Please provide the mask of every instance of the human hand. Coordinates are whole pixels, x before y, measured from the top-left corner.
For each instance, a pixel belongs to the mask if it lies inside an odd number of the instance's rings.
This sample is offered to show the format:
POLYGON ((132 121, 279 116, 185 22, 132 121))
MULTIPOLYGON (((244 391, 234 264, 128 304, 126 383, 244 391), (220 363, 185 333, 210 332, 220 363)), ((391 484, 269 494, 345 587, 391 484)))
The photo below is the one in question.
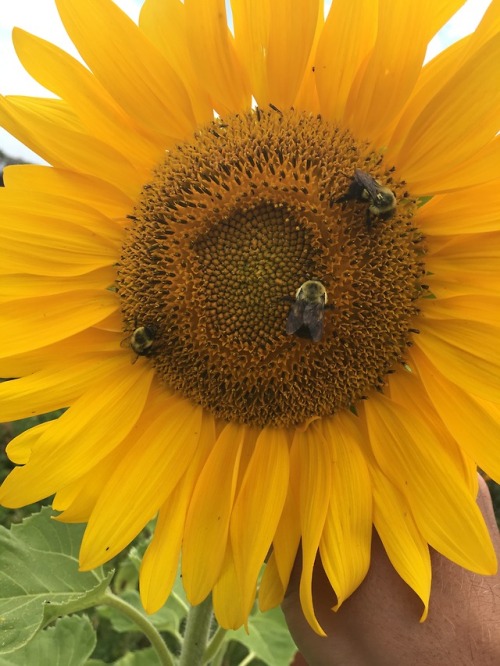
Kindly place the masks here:
MULTIPOLYGON (((326 638, 315 634, 303 616, 299 599, 300 557, 296 561, 287 593, 282 606, 292 636, 310 666, 498 666, 500 662, 500 572, 493 576, 482 576, 463 569, 434 551, 431 552, 433 578, 428 617, 424 623, 418 622, 422 612, 421 601, 399 576, 389 561, 378 536, 374 533, 371 564, 368 574, 361 585, 336 613, 331 610, 337 601, 318 559, 313 582, 313 594, 317 618, 327 634, 326 638)), ((487 523, 499 562, 500 558, 500 537, 488 488, 481 477, 477 502, 487 523)))

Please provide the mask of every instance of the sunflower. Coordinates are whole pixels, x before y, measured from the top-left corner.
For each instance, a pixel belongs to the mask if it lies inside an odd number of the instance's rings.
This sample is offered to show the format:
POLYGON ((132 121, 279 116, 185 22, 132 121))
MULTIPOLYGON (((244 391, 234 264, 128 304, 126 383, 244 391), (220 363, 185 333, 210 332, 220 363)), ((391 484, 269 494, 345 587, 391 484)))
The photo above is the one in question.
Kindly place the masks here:
POLYGON ((79 560, 83 569, 96 567, 122 551, 154 516, 155 533, 142 562, 139 585, 145 610, 157 611, 169 595, 181 557, 183 581, 190 603, 199 604, 211 593, 219 624, 234 629, 247 621, 258 587, 263 610, 281 603, 298 549, 302 553, 301 602, 307 621, 320 634, 311 587, 314 560, 319 557, 340 605, 360 584, 369 568, 371 536, 375 528, 396 571, 421 599, 425 619, 431 586, 430 546, 461 566, 485 575, 494 573, 497 563, 476 499, 478 465, 500 482, 500 306, 498 262, 500 254, 500 2, 494 0, 477 30, 423 66, 428 41, 464 1, 407 2, 335 0, 325 17, 322 1, 231 0, 231 28, 223 0, 145 0, 138 27, 109 0, 56 0, 60 16, 85 65, 43 40, 16 28, 12 37, 22 65, 56 98, 2 97, 0 123, 52 166, 9 166, 0 200, 2 307, 1 376, 17 378, 0 385, 0 418, 13 420, 66 407, 64 415, 28 430, 8 444, 8 455, 17 464, 0 489, 2 504, 15 508, 51 495, 61 521, 87 523, 79 560))

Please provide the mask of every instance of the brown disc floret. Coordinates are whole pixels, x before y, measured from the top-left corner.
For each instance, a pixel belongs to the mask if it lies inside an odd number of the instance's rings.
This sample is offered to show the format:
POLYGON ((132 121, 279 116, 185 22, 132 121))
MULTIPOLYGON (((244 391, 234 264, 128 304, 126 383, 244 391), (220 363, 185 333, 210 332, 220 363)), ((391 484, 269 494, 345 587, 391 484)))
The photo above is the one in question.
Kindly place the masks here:
POLYGON ((118 286, 127 333, 142 325, 152 332, 154 340, 147 358, 165 384, 226 420, 261 426, 291 426, 347 408, 384 385, 386 375, 400 362, 411 339, 424 272, 422 235, 412 224, 415 205, 380 157, 354 141, 351 135, 316 116, 292 110, 284 112, 272 108, 220 119, 201 129, 192 140, 169 151, 149 184, 145 186, 127 232, 119 268, 118 286), (321 339, 315 343, 305 335, 286 335, 286 321, 298 288, 308 280, 319 280, 327 290, 329 308, 325 309, 321 339), (345 199, 357 167, 394 192, 397 204, 392 217, 369 217, 367 202, 345 199))

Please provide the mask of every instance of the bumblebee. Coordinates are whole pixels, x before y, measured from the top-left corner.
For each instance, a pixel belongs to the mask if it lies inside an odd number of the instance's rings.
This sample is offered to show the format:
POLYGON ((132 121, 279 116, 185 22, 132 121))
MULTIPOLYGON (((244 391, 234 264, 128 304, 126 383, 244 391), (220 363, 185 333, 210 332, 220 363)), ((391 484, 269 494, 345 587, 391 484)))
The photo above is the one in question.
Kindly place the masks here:
POLYGON ((396 208, 396 198, 393 192, 389 189, 383 186, 366 172, 359 169, 355 169, 354 176, 346 194, 337 199, 334 203, 340 203, 351 200, 368 203, 367 216, 367 227, 371 226, 370 214, 381 219, 388 219, 394 215, 396 208))
POLYGON ((148 356, 152 354, 155 335, 155 331, 153 327, 149 326, 139 326, 124 340, 122 344, 127 344, 135 353, 137 355, 133 362, 134 364, 139 356, 148 356))
POLYGON ((286 327, 286 333, 289 335, 295 334, 299 337, 311 339, 314 342, 318 342, 322 338, 324 313, 327 302, 327 293, 325 288, 322 283, 316 280, 308 280, 299 287, 296 292, 295 299, 288 298, 293 302, 287 318, 286 327))

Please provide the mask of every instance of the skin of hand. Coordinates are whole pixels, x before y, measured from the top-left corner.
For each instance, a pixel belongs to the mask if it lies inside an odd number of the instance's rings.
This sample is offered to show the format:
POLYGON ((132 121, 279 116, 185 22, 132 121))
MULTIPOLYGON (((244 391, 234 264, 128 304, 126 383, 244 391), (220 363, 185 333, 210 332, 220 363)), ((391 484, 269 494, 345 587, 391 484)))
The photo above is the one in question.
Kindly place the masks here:
MULTIPOLYGON (((482 576, 468 571, 454 564, 436 552, 431 552, 433 578, 428 617, 424 623, 418 622, 422 612, 422 602, 399 576, 389 562, 379 538, 374 531, 371 565, 365 580, 336 613, 330 609, 337 601, 318 559, 313 580, 313 596, 317 618, 328 636, 322 637, 313 632, 302 614, 299 597, 300 557, 296 560, 285 599, 282 606, 291 634, 309 666, 500 666, 500 572, 493 576, 482 576)), ((484 480, 480 477, 478 500, 500 563, 500 537, 493 510, 490 493, 484 480)))

